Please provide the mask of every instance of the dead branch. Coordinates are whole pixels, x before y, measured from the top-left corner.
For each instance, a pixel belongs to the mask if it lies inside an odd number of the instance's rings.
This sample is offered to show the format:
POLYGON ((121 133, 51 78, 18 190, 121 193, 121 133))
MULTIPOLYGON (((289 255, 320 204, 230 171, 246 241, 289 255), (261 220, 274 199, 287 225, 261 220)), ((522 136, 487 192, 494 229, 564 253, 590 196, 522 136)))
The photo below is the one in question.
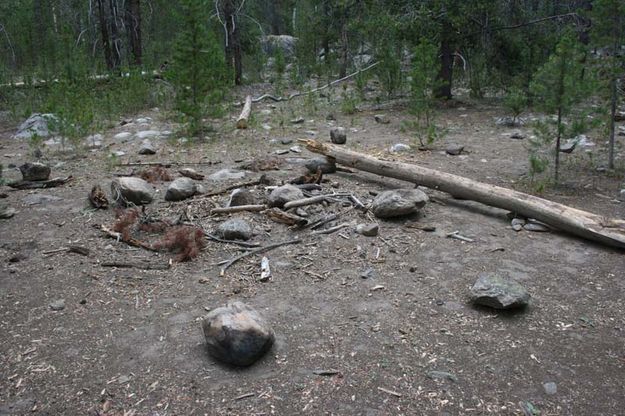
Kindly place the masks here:
POLYGON ((508 210, 529 218, 534 218, 551 226, 578 236, 614 247, 625 248, 625 220, 611 219, 531 195, 508 189, 475 181, 459 176, 407 163, 385 161, 331 144, 323 143, 313 140, 305 140, 307 150, 334 158, 338 163, 383 176, 395 178, 449 193, 453 196, 475 201, 508 210))
POLYGON ((167 270, 171 268, 171 266, 169 263, 163 264, 155 264, 144 262, 146 263, 134 262, 123 262, 113 261, 111 262, 104 262, 99 265, 102 267, 129 268, 134 268, 146 270, 167 270))
POLYGON ((206 193, 196 196, 195 199, 205 198, 220 195, 229 191, 240 188, 259 185, 262 184, 265 179, 265 175, 261 175, 260 178, 252 181, 237 183, 226 187, 219 190, 206 193))
POLYGON ((291 226, 303 227, 308 224, 308 220, 297 215, 290 213, 285 212, 278 208, 271 208, 264 212, 272 221, 285 224, 291 226))
POLYGON ((287 210, 293 208, 309 205, 326 201, 328 197, 335 196, 331 194, 329 195, 320 195, 302 199, 292 201, 288 202, 284 205, 284 210, 287 210))
MULTIPOLYGON (((296 92, 289 95, 288 97, 274 96, 268 94, 264 94, 259 97, 252 99, 252 103, 257 103, 262 101, 265 99, 269 99, 275 102, 289 101, 294 98, 311 94, 318 92, 337 84, 352 78, 378 65, 381 62, 374 62, 374 63, 353 73, 339 79, 333 81, 320 87, 308 91, 302 92, 296 92)), ((240 103, 235 103, 236 106, 240 106, 245 104, 238 102, 240 103)))
POLYGON ((312 232, 313 235, 328 234, 330 234, 340 230, 350 225, 347 223, 342 223, 342 224, 326 229, 312 232))
POLYGON ((298 244, 303 240, 299 239, 294 239, 286 241, 274 243, 269 245, 257 248, 244 253, 229 260, 221 262, 216 264, 217 265, 223 264, 223 265, 220 271, 220 276, 224 275, 226 270, 234 264, 240 260, 247 257, 252 255, 261 253, 283 246, 293 244, 298 244))
POLYGON ((258 243, 250 243, 242 241, 234 240, 227 240, 219 238, 211 234, 205 233, 205 236, 209 239, 216 242, 231 244, 239 245, 239 246, 248 248, 252 248, 260 246, 260 244, 258 243))
POLYGON ((94 224, 94 228, 98 229, 103 232, 107 236, 116 240, 119 242, 123 242, 131 246, 142 248, 149 251, 156 252, 159 251, 153 247, 149 244, 145 242, 139 240, 132 237, 129 237, 125 239, 122 237, 122 233, 113 231, 104 225, 100 225, 94 224))
POLYGON ((7 185, 12 188, 21 190, 36 189, 50 188, 59 186, 69 182, 73 180, 73 176, 70 175, 64 178, 55 178, 43 181, 26 181, 22 180, 14 182, 8 183, 7 185))
POLYGON ((250 116, 251 112, 252 98, 249 94, 246 98, 243 110, 237 120, 236 127, 238 129, 247 129, 248 125, 248 120, 250 116))
POLYGON ((242 206, 225 207, 217 208, 213 208, 210 212, 211 215, 216 214, 225 214, 241 212, 243 211, 256 212, 264 211, 268 207, 265 205, 240 205, 242 206))

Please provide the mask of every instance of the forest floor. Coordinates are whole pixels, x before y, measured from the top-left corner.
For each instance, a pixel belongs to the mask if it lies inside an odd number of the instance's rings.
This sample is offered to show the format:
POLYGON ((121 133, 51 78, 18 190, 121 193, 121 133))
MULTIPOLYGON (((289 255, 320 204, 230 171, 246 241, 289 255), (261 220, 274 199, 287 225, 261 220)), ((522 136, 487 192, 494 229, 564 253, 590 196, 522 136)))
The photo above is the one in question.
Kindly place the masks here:
MULTIPOLYGON (((258 281, 260 257, 254 255, 234 265, 221 277, 215 263, 237 254, 237 248, 211 241, 197 259, 161 271, 102 267, 105 261, 166 263, 172 255, 135 249, 107 238, 91 225, 113 223, 113 210, 92 210, 86 196, 96 183, 108 192, 112 177, 130 172, 132 167, 111 164, 110 152, 123 151, 117 162, 169 162, 176 176, 177 163, 204 163, 190 166, 207 175, 249 160, 272 156, 280 160, 280 170, 264 172, 279 181, 293 179, 301 173, 296 159, 314 156, 306 151, 276 156, 276 151, 297 145, 297 138, 328 140, 332 126, 346 127, 348 148, 387 159, 401 160, 528 192, 526 141, 509 138, 515 130, 530 136, 530 127, 508 128, 494 124, 505 113, 497 103, 465 101, 441 111, 440 123, 450 131, 432 150, 390 154, 387 148, 396 143, 410 144, 410 132, 403 132, 399 123, 411 117, 401 104, 344 115, 337 108, 300 98, 288 103, 255 104, 250 129, 236 131, 233 127, 239 108, 214 125, 218 129, 204 142, 182 145, 171 139, 153 139, 158 154, 138 157, 139 138, 114 139, 115 133, 175 129, 162 111, 152 110, 128 118, 150 117, 105 131, 103 148, 66 154, 51 146, 43 152, 55 176, 73 175, 74 181, 58 188, 21 192, 2 186, 0 202, 17 209, 15 217, 0 221, 0 415, 295 415, 452 415, 461 414, 622 415, 625 404, 624 253, 564 234, 513 231, 504 211, 428 190, 431 200, 420 217, 381 222, 378 237, 357 235, 351 227, 330 235, 312 235, 309 230, 294 231, 257 213, 235 214, 253 223, 258 243, 301 237, 303 242, 267 252, 273 275, 267 283, 258 281), (209 357, 199 322, 206 311, 236 299, 259 310, 273 326, 277 340, 271 352, 250 368, 229 368, 209 357), (482 271, 505 274, 523 284, 533 296, 529 308, 517 313, 502 313, 469 305, 468 290, 482 271), (45 253, 72 244, 89 248, 89 256, 65 252, 45 253), (443 150, 449 142, 465 145, 465 154, 449 157, 443 150), (466 242, 445 237, 454 230, 475 240, 466 242), (373 116, 383 112, 391 123, 377 124, 373 116), (433 225, 437 231, 425 232, 416 225, 433 225), (64 309, 52 310, 51 305, 63 299, 64 309), (431 371, 449 372, 449 376, 433 377, 431 371), (300 116, 306 119, 299 125, 289 121, 300 116), (330 111, 337 121, 325 120, 330 111), (371 268, 368 279, 360 276, 371 268)), ((543 197, 603 215, 624 218, 625 204, 616 200, 623 176, 596 171, 598 157, 578 150, 564 157, 563 186, 545 190, 543 197)), ((175 219, 184 209, 192 220, 211 230, 226 217, 208 215, 211 207, 225 204, 228 194, 173 203, 162 200, 167 183, 158 183, 159 195, 147 209, 152 214, 175 219)), ((326 175, 336 188, 354 193, 362 202, 371 202, 373 192, 414 185, 361 172, 326 175)), ((30 144, 11 138, 13 124, 0 125, 0 156, 4 165, 32 161, 30 144)), ((261 172, 247 172, 244 179, 202 182, 207 191, 259 177, 261 172)), ((338 222, 370 222, 370 215, 354 209, 342 214, 338 222)), ((347 211, 338 203, 309 208, 311 216, 347 211)), ((19 180, 19 171, 7 168, 5 177, 19 180)), ((260 200, 266 193, 259 185, 250 189, 260 200)), ((620 164, 625 157, 624 147, 617 148, 620 164)))

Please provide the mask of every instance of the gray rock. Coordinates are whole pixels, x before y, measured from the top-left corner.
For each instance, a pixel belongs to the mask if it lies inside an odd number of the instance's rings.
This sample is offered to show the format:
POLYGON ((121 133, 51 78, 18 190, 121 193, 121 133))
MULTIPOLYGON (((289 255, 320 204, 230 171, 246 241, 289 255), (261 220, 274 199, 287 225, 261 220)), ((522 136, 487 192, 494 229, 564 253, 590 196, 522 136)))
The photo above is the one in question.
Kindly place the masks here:
POLYGON ((457 377, 453 374, 449 372, 443 371, 433 370, 426 373, 427 377, 433 380, 446 380, 454 382, 458 381, 457 377))
POLYGON ((283 155, 289 153, 289 149, 279 149, 275 151, 275 154, 279 155, 283 155))
POLYGON ((291 123, 294 124, 300 124, 304 123, 305 119, 302 117, 298 117, 296 118, 291 120, 291 123))
POLYGON ((376 223, 371 223, 363 224, 365 223, 361 224, 358 224, 356 228, 357 233, 358 233, 364 236, 373 237, 378 235, 379 229, 379 225, 376 223))
POLYGON ((618 199, 625 202, 625 189, 621 189, 619 193, 618 199))
POLYGON ((144 139, 146 140, 143 140, 142 144, 138 152, 141 155, 152 155, 156 154, 156 150, 152 143, 149 139, 144 139))
POLYGON ((60 311, 64 309, 65 307, 65 301, 64 299, 60 299, 54 301, 49 304, 50 309, 54 311, 60 311))
POLYGON ((149 204, 153 199, 153 191, 151 186, 143 179, 135 177, 120 177, 114 179, 111 183, 112 201, 118 201, 122 205, 134 204, 137 205, 149 204))
POLYGON ((49 179, 51 171, 50 167, 42 163, 38 162, 28 162, 18 167, 25 181, 44 181, 49 179))
POLYGON ((277 188, 272 191, 268 198, 268 204, 272 207, 277 207, 281 208, 288 202, 293 201, 304 198, 302 191, 298 188, 292 185, 284 185, 277 188))
POLYGON ((499 126, 510 127, 516 127, 521 126, 525 124, 525 120, 521 118, 517 117, 516 119, 512 117, 508 116, 505 117, 495 118, 495 124, 499 126))
POLYGON ((168 187, 165 196, 165 201, 180 201, 189 198, 197 193, 197 187, 195 183, 191 178, 185 177, 175 179, 168 187))
POLYGON ((13 208, 2 205, 0 205, 0 219, 9 219, 13 217, 17 211, 13 208))
POLYGON ((486 306, 498 309, 510 309, 523 307, 527 305, 531 297, 524 287, 515 281, 492 274, 483 273, 479 277, 471 289, 471 300, 474 304, 486 306))
POLYGON ((544 390, 547 395, 555 395, 557 392, 557 384, 554 382, 547 382, 543 384, 543 386, 544 390))
POLYGON ((276 50, 281 50, 285 57, 291 56, 295 53, 295 49, 298 39, 298 38, 292 36, 286 35, 267 35, 261 37, 260 41, 261 47, 264 53, 268 55, 273 55, 278 51, 276 50))
POLYGON ((229 207, 247 205, 252 205, 256 203, 254 196, 248 190, 239 188, 234 190, 233 190, 228 201, 227 206, 229 207))
POLYGON ((203 174, 191 168, 183 168, 178 171, 180 174, 186 177, 196 180, 202 180, 206 177, 203 174))
POLYGON ((525 219, 519 218, 513 218, 511 222, 511 226, 514 231, 521 231, 526 223, 525 219))
POLYGON ((538 222, 529 222, 524 225, 523 224, 523 229, 527 231, 538 232, 548 232, 552 230, 546 225, 542 223, 538 222))
POLYGON ((411 147, 409 145, 401 143, 399 143, 392 145, 389 149, 389 151, 392 153, 399 153, 409 151, 411 150, 411 147))
POLYGON ((228 240, 249 240, 252 236, 252 229, 250 225, 245 221, 241 219, 237 218, 233 218, 226 221, 222 223, 217 227, 215 231, 215 235, 220 238, 228 240))
POLYGON ((244 178, 246 173, 244 171, 240 171, 229 169, 222 169, 208 176, 208 179, 214 181, 218 181, 236 179, 240 179, 244 178))
POLYGON ((280 139, 281 144, 286 145, 291 144, 293 141, 293 139, 289 138, 284 138, 280 139))
POLYGON ((428 196, 423 192, 417 189, 399 189, 395 190, 385 191, 377 195, 372 203, 371 210, 376 217, 381 218, 390 218, 404 216, 416 213, 428 203, 428 196))
POLYGON ((452 144, 447 147, 445 151, 448 155, 456 156, 461 154, 463 152, 464 148, 465 147, 460 145, 454 144, 452 144))
POLYGON ((132 136, 132 133, 128 132, 121 132, 113 136, 113 138, 117 141, 124 141, 128 139, 132 136))
POLYGON ((44 205, 48 203, 60 201, 63 199, 53 195, 39 194, 35 193, 34 194, 30 194, 26 196, 22 199, 23 203, 30 206, 37 205, 44 205))
POLYGON ((310 159, 305 161, 304 165, 310 173, 316 173, 319 168, 323 174, 336 173, 336 165, 334 162, 323 156, 322 157, 318 157, 310 159))
POLYGON ((372 268, 370 267, 364 270, 360 273, 360 277, 363 279, 367 279, 375 277, 375 270, 372 268))
POLYGON ((525 139, 525 135, 524 135, 520 132, 519 131, 512 133, 510 136, 511 139, 520 140, 521 140, 525 139))
POLYGON ((18 139, 29 139, 36 135, 39 137, 47 137, 58 132, 53 128, 55 123, 56 125, 59 120, 54 114, 44 114, 34 113, 18 127, 17 132, 14 137, 18 139))
POLYGON ((258 360, 272 347, 275 337, 272 329, 262 316, 254 309, 241 302, 232 302, 226 306, 212 310, 203 318, 202 326, 209 353, 216 359, 229 364, 240 366, 249 366, 258 360))
POLYGON ((143 131, 140 131, 134 134, 137 139, 143 140, 145 139, 158 137, 161 135, 160 131, 152 130, 147 130, 143 131))
POLYGON ((390 120, 387 115, 381 114, 376 114, 378 115, 374 115, 374 118, 377 123, 384 124, 389 124, 390 122, 390 120))
POLYGON ((345 144, 347 139, 346 130, 342 127, 339 127, 331 129, 330 134, 331 142, 337 144, 345 144))
POLYGON ((301 147, 299 146, 293 146, 289 148, 290 151, 294 153, 301 153, 302 151, 301 147))
POLYGON ((577 145, 577 141, 573 140, 569 140, 560 146, 560 152, 565 153, 572 153, 574 149, 575 149, 577 145))
POLYGON ((93 134, 95 135, 91 135, 86 138, 86 142, 85 144, 88 149, 98 149, 102 147, 103 143, 103 138, 102 134, 93 134))

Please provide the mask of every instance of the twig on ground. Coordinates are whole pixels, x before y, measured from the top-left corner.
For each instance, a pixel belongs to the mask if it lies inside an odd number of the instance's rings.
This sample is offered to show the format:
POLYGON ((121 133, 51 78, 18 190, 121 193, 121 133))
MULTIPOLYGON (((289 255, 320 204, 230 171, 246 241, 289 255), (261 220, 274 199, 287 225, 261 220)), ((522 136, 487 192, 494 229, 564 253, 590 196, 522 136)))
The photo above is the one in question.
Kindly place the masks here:
POLYGON ((258 212, 263 211, 267 209, 267 205, 242 205, 240 206, 226 207, 218 208, 214 208, 209 212, 212 214, 226 214, 240 212, 245 211, 258 212))
POLYGON ((459 233, 459 231, 455 231, 451 233, 446 234, 448 238, 451 238, 456 239, 467 242, 474 242, 475 240, 468 237, 464 236, 459 233))
POLYGON ((169 263, 163 264, 139 263, 140 262, 121 262, 113 261, 111 262, 106 262, 100 263, 101 267, 131 268, 136 268, 146 270, 166 270, 170 269, 171 265, 169 263))
POLYGON ((329 195, 319 195, 292 201, 288 202, 284 205, 283 209, 286 210, 293 208, 309 205, 325 201, 329 197, 335 196, 331 194, 329 195))
POLYGON ((247 257, 252 255, 261 253, 283 246, 293 244, 297 244, 301 242, 301 239, 294 239, 281 242, 274 243, 269 245, 256 248, 237 256, 230 259, 224 262, 216 263, 219 264, 223 264, 223 265, 220 271, 220 276, 224 275, 226 270, 234 264, 240 260, 247 257))
POLYGON ((94 228, 98 229, 104 233, 109 237, 125 243, 131 246, 142 248, 149 251, 157 252, 158 250, 154 248, 149 244, 131 237, 127 239, 123 238, 121 233, 113 231, 104 225, 100 225, 94 224, 94 228))
POLYGON ((347 223, 343 223, 336 226, 326 229, 322 230, 318 230, 311 233, 314 235, 325 234, 330 234, 340 230, 350 225, 347 223))
POLYGON ((242 241, 232 240, 228 240, 219 238, 211 234, 209 234, 205 232, 205 236, 209 239, 213 241, 222 243, 233 244, 248 248, 260 247, 260 243, 251 243, 242 241))
POLYGON ((235 189, 240 188, 258 185, 263 183, 264 175, 257 179, 252 181, 237 183, 226 187, 219 190, 201 194, 196 196, 195 199, 198 199, 210 197, 222 194, 235 189))

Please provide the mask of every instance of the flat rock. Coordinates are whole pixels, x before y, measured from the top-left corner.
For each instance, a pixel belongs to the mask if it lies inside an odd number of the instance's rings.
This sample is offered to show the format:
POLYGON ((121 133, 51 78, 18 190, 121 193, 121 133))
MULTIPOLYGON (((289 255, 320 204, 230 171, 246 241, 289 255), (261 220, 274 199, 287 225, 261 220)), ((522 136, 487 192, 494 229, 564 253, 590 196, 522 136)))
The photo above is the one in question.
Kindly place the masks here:
POLYGON ((455 144, 452 144, 448 146, 447 147, 445 151, 448 155, 456 156, 459 155, 463 152, 464 148, 464 146, 455 144))
POLYGON ((376 114, 378 115, 374 115, 374 118, 377 123, 384 124, 389 124, 390 122, 390 120, 387 115, 381 114, 376 114))
POLYGON ((321 157, 316 157, 305 161, 304 165, 310 173, 316 173, 319 168, 323 174, 328 174, 336 172, 336 165, 334 161, 330 161, 327 157, 323 156, 321 157))
POLYGON ((371 210, 376 217, 381 218, 388 218, 399 217, 417 213, 428 201, 428 197, 424 192, 417 189, 397 189, 382 192, 376 196, 371 206, 371 210))
POLYGON ((280 138, 280 143, 284 145, 287 145, 293 143, 293 139, 289 138, 282 138, 281 140, 280 138))
POLYGON ((154 146, 150 140, 148 139, 144 139, 138 152, 141 155, 152 155, 156 154, 156 150, 154 146))
POLYGON ((517 232, 522 230, 524 225, 526 224, 526 220, 521 218, 513 218, 511 222, 511 226, 514 231, 518 231, 517 232))
POLYGON ((237 366, 249 366, 258 360, 272 347, 275 337, 272 329, 262 316, 254 309, 241 302, 233 302, 225 306, 210 311, 202 320, 202 326, 209 353, 217 360, 237 366))
POLYGON ((529 222, 523 225, 523 229, 527 231, 538 232, 548 232, 552 230, 546 225, 541 223, 535 222, 529 222))
POLYGON ((283 185, 273 190, 270 194, 268 198, 268 202, 269 206, 273 207, 277 207, 281 208, 288 202, 293 201, 304 198, 302 191, 298 188, 292 185, 283 185))
POLYGON ((255 198, 249 190, 240 188, 233 190, 228 201, 227 206, 229 207, 247 205, 252 205, 256 203, 255 198))
POLYGON ((493 274, 482 273, 470 290, 471 300, 474 304, 486 306, 496 309, 509 309, 520 308, 526 306, 530 299, 530 295, 522 285, 512 280, 493 274))
POLYGON ((132 135, 132 133, 128 132, 121 132, 113 136, 114 139, 118 141, 121 141, 129 139, 132 135))
POLYGON ((547 395, 555 395, 557 392, 557 384, 554 382, 547 382, 543 384, 543 386, 544 390, 547 395))
POLYGON ((17 211, 13 208, 2 205, 0 205, 0 219, 9 219, 13 217, 16 213, 17 211))
POLYGON ((330 134, 331 142, 337 144, 345 144, 347 139, 346 130, 342 127, 339 127, 331 129, 330 134))
POLYGON ((60 299, 54 301, 49 304, 50 309, 54 311, 60 311, 64 309, 65 307, 65 301, 64 299, 60 299))
POLYGON ((14 137, 18 139, 29 139, 36 135, 39 137, 47 137, 58 132, 50 125, 53 125, 59 121, 57 117, 53 114, 44 114, 34 113, 18 127, 17 131, 14 137))
POLYGON ((154 130, 147 130, 143 131, 140 131, 134 134, 136 138, 141 140, 149 138, 153 138, 157 137, 161 135, 160 131, 154 130))
POLYGON ((512 139, 518 140, 522 140, 525 139, 525 135, 518 131, 513 133, 509 136, 512 139))
POLYGON ((236 179, 240 179, 244 178, 246 174, 244 171, 240 171, 231 169, 222 169, 208 176, 208 179, 214 181, 219 181, 236 179))
POLYGON ((200 173, 193 169, 189 168, 183 168, 178 171, 181 175, 195 180, 202 180, 206 177, 201 173, 200 173))
POLYGON ((396 143, 389 148, 389 152, 392 153, 399 153, 409 151, 411 150, 411 146, 401 143, 396 143))
POLYGON ((573 140, 569 140, 560 146, 560 152, 565 153, 572 153, 574 149, 575 149, 577 145, 577 141, 573 140))
POLYGON ((379 231, 379 225, 376 223, 366 223, 361 224, 358 224, 356 228, 356 232, 364 236, 373 237, 378 235, 379 231))
POLYGON ((63 198, 52 195, 33 193, 35 194, 30 194, 21 199, 23 203, 30 206, 37 205, 44 205, 53 202, 57 202, 62 200, 63 198))
POLYGON ((51 169, 49 166, 39 162, 28 162, 18 167, 25 181, 44 181, 49 179, 51 171, 51 169))
POLYGON ((219 224, 215 231, 215 235, 220 238, 228 240, 249 240, 252 236, 252 228, 245 220, 237 218, 233 218, 219 224))
POLYGON ((304 123, 305 120, 304 117, 298 117, 296 118, 291 120, 291 123, 294 124, 300 124, 304 123))
POLYGON ((143 179, 135 177, 120 177, 114 179, 111 183, 112 201, 119 201, 122 205, 133 204, 138 205, 149 204, 153 199, 153 191, 151 186, 143 179))
POLYGON ((183 178, 178 178, 171 182, 167 189, 165 196, 165 201, 180 201, 189 198, 197 193, 197 187, 195 182, 191 178, 185 177, 181 177, 183 178))

